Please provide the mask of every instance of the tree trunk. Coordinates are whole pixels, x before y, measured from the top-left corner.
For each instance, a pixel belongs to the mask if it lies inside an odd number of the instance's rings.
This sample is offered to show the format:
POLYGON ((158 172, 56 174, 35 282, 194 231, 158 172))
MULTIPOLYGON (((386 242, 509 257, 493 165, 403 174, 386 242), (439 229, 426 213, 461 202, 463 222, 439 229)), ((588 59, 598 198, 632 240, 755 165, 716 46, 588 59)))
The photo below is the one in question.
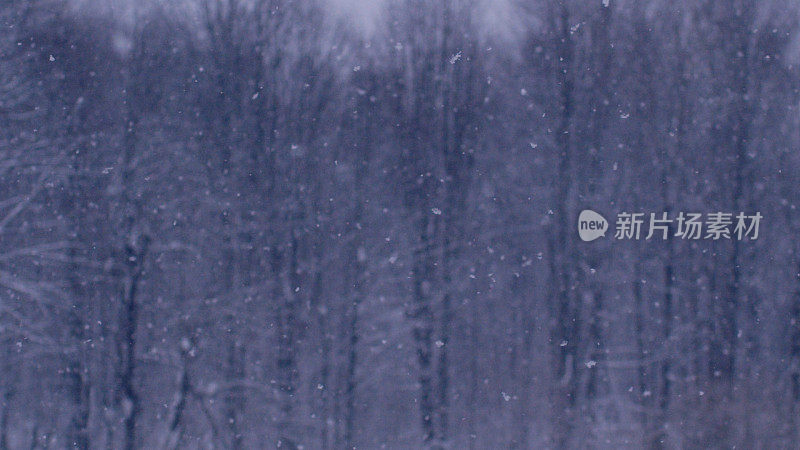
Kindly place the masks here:
POLYGON ((571 210, 568 204, 571 190, 572 169, 571 140, 570 135, 573 116, 574 86, 572 61, 574 49, 571 33, 570 14, 567 5, 562 2, 555 18, 556 44, 558 51, 558 61, 556 65, 556 78, 559 88, 559 122, 557 126, 555 139, 559 156, 558 161, 556 188, 555 234, 556 240, 553 257, 555 261, 557 292, 557 307, 555 328, 552 341, 556 348, 556 378, 558 385, 554 407, 554 438, 556 448, 567 448, 572 445, 571 439, 575 422, 575 411, 579 381, 578 347, 580 342, 577 332, 580 328, 579 320, 573 299, 571 254, 568 236, 571 210))

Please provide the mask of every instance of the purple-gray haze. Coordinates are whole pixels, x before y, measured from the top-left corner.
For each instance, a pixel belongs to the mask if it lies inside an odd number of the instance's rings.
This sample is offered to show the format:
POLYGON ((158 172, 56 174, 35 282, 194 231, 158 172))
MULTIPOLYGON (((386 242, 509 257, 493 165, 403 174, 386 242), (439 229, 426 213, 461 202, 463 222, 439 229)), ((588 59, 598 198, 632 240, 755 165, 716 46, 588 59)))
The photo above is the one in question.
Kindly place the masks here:
POLYGON ((0 11, 0 449, 261 449, 796 448, 800 439, 800 210, 800 19, 797 1, 469 0, 187 0, 181 1, 3 0, 0 11))

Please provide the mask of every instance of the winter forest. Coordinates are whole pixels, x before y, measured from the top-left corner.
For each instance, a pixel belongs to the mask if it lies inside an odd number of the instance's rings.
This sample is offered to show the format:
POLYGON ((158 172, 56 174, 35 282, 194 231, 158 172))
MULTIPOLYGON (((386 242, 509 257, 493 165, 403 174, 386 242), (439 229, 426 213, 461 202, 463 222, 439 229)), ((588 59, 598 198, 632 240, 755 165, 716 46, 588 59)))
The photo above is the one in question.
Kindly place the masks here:
POLYGON ((795 0, 337 0, 2 0, 0 9, 0 448, 284 449, 796 448, 800 447, 800 21, 800 3, 795 0), (758 239, 689 239, 672 235, 669 239, 631 239, 604 238, 584 243, 578 236, 578 214, 588 208, 603 214, 613 228, 617 213, 761 213, 763 219, 758 239))

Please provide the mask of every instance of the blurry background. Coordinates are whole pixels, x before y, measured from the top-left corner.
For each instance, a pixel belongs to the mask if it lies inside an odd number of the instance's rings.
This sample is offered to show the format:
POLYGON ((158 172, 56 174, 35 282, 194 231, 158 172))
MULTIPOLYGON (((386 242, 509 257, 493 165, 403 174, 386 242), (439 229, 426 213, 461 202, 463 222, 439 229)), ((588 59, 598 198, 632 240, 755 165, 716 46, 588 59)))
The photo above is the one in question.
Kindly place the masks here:
POLYGON ((4 0, 0 13, 0 448, 621 448, 793 448, 800 438, 800 216, 797 210, 800 131, 800 3, 788 0, 582 1, 389 0, 385 2, 270 0, 102 1, 4 0), (618 212, 761 212, 759 240, 687 240, 579 241, 575 218, 586 207, 613 221, 618 212))

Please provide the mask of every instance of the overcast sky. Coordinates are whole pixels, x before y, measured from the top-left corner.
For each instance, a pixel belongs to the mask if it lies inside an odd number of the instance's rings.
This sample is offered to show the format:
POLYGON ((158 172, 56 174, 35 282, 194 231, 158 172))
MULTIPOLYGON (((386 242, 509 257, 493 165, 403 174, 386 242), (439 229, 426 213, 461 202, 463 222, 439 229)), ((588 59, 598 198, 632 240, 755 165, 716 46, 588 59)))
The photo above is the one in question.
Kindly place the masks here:
MULTIPOLYGON (((364 33, 368 36, 374 36, 374 31, 379 30, 380 21, 384 19, 385 6, 393 0, 320 0, 329 4, 328 10, 333 17, 344 19, 354 28, 364 33)), ((524 27, 519 14, 512 5, 514 0, 477 0, 475 16, 483 23, 484 31, 495 37, 506 39, 513 39, 519 36, 524 27)), ((71 0, 79 9, 101 15, 112 15, 119 20, 126 21, 131 20, 134 16, 134 11, 148 4, 157 4, 171 8, 193 10, 201 0, 71 0)))

